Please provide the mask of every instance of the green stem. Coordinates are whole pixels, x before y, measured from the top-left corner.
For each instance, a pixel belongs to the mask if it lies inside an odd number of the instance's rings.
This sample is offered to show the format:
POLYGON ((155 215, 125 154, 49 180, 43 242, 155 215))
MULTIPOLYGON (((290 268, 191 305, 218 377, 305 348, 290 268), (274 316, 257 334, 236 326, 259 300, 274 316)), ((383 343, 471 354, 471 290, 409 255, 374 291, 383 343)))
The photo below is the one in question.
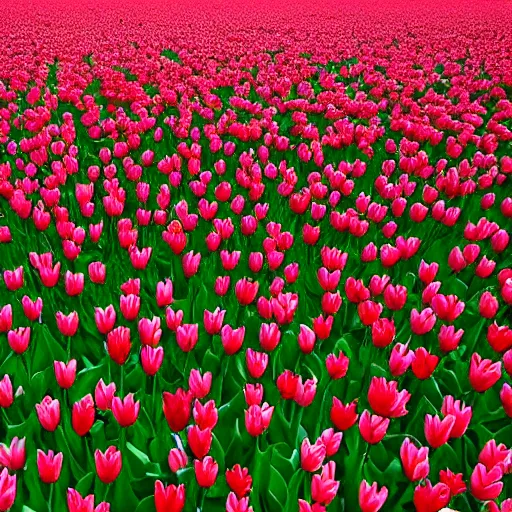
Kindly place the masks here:
POLYGON ((387 440, 395 438, 405 438, 407 437, 414 441, 417 445, 422 446, 422 443, 415 437, 409 434, 405 433, 398 433, 396 434, 386 435, 385 438, 387 440))
POLYGON ((153 416, 157 417, 156 416, 156 404, 157 384, 157 376, 156 374, 153 378, 152 400, 152 406, 153 416))
POLYGON ((67 361, 68 363, 71 359, 71 336, 68 336, 67 343, 67 361))
POLYGON ((105 489, 104 494, 102 500, 102 502, 106 502, 107 500, 108 495, 110 487, 109 484, 105 484, 105 489))
POLYGON ((120 382, 120 396, 124 398, 124 365, 121 365, 120 382))
POLYGON ((50 486, 50 488, 48 502, 48 511, 51 512, 52 512, 52 502, 54 486, 52 483, 50 486))
POLYGON ((364 455, 362 464, 362 468, 363 468, 367 461, 369 456, 369 453, 371 445, 368 442, 366 448, 364 455))
POLYGON ((123 454, 126 443, 126 434, 127 426, 126 428, 122 427, 121 430, 119 441, 120 446, 119 447, 120 452, 123 454))
POLYGON ((30 367, 29 362, 28 351, 27 351, 22 355, 21 356, 21 360, 26 373, 27 373, 28 381, 29 383, 31 378, 30 373, 30 367))
POLYGON ((206 497, 207 491, 207 489, 201 488, 200 491, 200 505, 199 510, 202 512, 204 508, 204 502, 206 497))
POLYGON ((5 408, 2 407, 1 410, 2 410, 2 414, 4 418, 6 425, 7 426, 11 425, 6 411, 5 408))

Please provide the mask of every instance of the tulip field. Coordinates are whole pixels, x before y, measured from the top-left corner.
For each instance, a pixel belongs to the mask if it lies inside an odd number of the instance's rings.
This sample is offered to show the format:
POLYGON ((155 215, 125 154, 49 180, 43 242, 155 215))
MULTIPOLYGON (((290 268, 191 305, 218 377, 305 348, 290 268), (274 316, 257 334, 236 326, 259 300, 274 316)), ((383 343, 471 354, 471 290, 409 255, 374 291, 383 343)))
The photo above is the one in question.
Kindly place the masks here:
POLYGON ((512 512, 512 3, 507 0, 397 0, 253 1, 245 0, 0 1, 0 512, 439 512, 512 512))

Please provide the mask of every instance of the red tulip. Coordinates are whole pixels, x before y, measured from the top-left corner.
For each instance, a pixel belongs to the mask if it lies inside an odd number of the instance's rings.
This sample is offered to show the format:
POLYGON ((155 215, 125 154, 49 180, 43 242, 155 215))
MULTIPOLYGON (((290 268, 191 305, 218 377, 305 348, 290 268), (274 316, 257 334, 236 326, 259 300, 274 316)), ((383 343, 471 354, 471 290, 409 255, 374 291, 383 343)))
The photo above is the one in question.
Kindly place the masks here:
POLYGON ((162 364, 164 355, 164 351, 162 346, 154 348, 148 345, 144 345, 141 350, 141 363, 143 371, 149 376, 154 377, 159 370, 162 364))
POLYGON ((184 274, 186 278, 190 278, 195 275, 198 271, 201 259, 201 253, 193 254, 195 252, 191 251, 184 255, 182 261, 182 265, 184 274))
POLYGON ((25 467, 26 459, 25 438, 19 439, 18 437, 14 437, 11 442, 9 447, 3 444, 0 444, 0 465, 6 467, 12 471, 17 471, 22 469, 25 467))
POLYGON ((159 343, 162 333, 160 326, 160 318, 155 316, 150 320, 147 318, 140 318, 138 325, 138 331, 140 340, 143 345, 148 345, 154 347, 159 343))
POLYGON ((347 373, 349 365, 349 358, 340 351, 339 355, 335 357, 335 354, 329 354, 326 359, 326 367, 330 377, 335 380, 338 379, 343 378, 347 373))
POLYGON ((503 356, 503 361, 504 367, 507 373, 512 376, 512 349, 508 350, 507 350, 503 356))
POLYGON ((221 331, 221 341, 225 351, 227 355, 232 355, 236 353, 240 350, 242 346, 244 341, 245 331, 245 327, 241 327, 237 329, 233 329, 230 325, 225 325, 221 331))
POLYGON ((103 379, 100 379, 95 388, 95 397, 94 399, 97 407, 102 411, 106 411, 111 409, 112 405, 112 401, 116 391, 116 387, 115 383, 110 383, 109 385, 105 385, 103 379))
POLYGON ((283 399, 288 400, 294 399, 296 395, 300 377, 289 370, 285 370, 277 379, 276 383, 279 391, 283 399))
POLYGON ((0 308, 0 332, 5 332, 9 331, 12 327, 12 305, 8 304, 0 308))
POLYGON ((505 382, 500 392, 500 397, 505 413, 512 419, 512 388, 509 384, 505 382))
POLYGON ((337 493, 340 484, 335 479, 335 461, 331 461, 323 467, 321 475, 315 474, 312 479, 311 490, 311 495, 313 500, 321 504, 327 505, 333 501, 337 493))
POLYGON ((330 413, 330 418, 335 427, 339 430, 343 431, 347 430, 355 424, 358 418, 358 415, 356 411, 357 403, 354 401, 346 405, 343 404, 337 397, 333 397, 332 405, 330 413))
POLYGON ((84 286, 84 276, 82 273, 72 274, 71 272, 67 271, 65 275, 65 290, 67 295, 72 296, 76 296, 81 294, 83 290, 84 286))
POLYGON ((4 280, 6 286, 9 291, 15 291, 23 287, 24 281, 24 271, 23 266, 21 266, 12 271, 6 269, 3 274, 4 280))
POLYGON ((75 311, 66 316, 60 312, 56 312, 56 317, 57 327, 63 336, 69 336, 71 337, 75 335, 78 329, 79 321, 78 313, 75 311))
POLYGON ((414 357, 412 361, 411 367, 414 374, 418 379, 423 380, 428 379, 432 374, 437 366, 439 360, 438 356, 431 354, 423 347, 419 347, 414 353, 414 357))
POLYGON ((501 506, 501 510, 500 507, 494 502, 487 502, 486 504, 488 512, 512 512, 512 498, 506 500, 502 502, 501 506))
POLYGON ((422 260, 419 267, 418 275, 421 281, 426 285, 430 284, 434 281, 436 276, 439 269, 439 264, 435 262, 428 264, 423 260, 422 260))
POLYGON ((248 262, 249 268, 252 272, 256 273, 260 272, 263 266, 263 254, 260 252, 252 252, 249 256, 248 262))
POLYGON ((381 318, 373 322, 371 326, 372 330, 372 343, 378 348, 384 348, 392 343, 396 332, 394 323, 393 319, 381 318))
POLYGON ((55 431, 57 427, 60 422, 60 404, 57 399, 53 400, 50 396, 45 396, 41 403, 36 405, 36 410, 39 421, 42 427, 47 430, 52 432, 55 431))
POLYGON ((414 334, 419 335, 423 335, 431 331, 434 326, 436 322, 436 316, 431 308, 426 308, 419 313, 416 309, 412 309, 410 319, 411 329, 414 334))
POLYGON ((239 499, 241 499, 249 493, 251 489, 252 485, 252 479, 247 468, 242 468, 238 463, 230 470, 226 470, 226 480, 229 487, 237 497, 239 499))
POLYGON ((299 508, 299 512, 325 512, 326 508, 322 505, 318 503, 315 503, 312 505, 301 499, 298 500, 299 508))
POLYGON ((495 440, 491 439, 485 444, 478 457, 478 462, 484 465, 487 470, 491 471, 494 467, 498 466, 505 472, 507 472, 510 464, 510 460, 512 456, 512 451, 503 444, 497 444, 495 440))
POLYGON ((212 376, 211 372, 207 372, 203 375, 196 369, 192 369, 190 373, 188 382, 191 394, 194 398, 201 399, 205 398, 210 392, 212 381, 212 376))
POLYGON ((74 403, 72 410, 72 425, 75 432, 80 436, 86 435, 91 429, 95 419, 95 407, 92 395, 88 394, 79 401, 74 403))
POLYGON ((455 422, 449 437, 456 438, 460 438, 465 434, 472 417, 472 410, 471 406, 465 406, 465 404, 459 400, 455 400, 453 396, 448 395, 444 397, 441 413, 445 416, 451 415, 455 417, 455 422))
POLYGON ((218 471, 218 465, 211 456, 206 456, 202 461, 196 460, 194 462, 194 470, 197 482, 199 486, 204 488, 208 488, 213 486, 216 480, 218 471))
POLYGON ((170 450, 168 458, 168 463, 171 471, 175 473, 182 469, 186 467, 188 463, 188 458, 186 454, 182 449, 174 448, 170 450))
POLYGON ((443 483, 439 483, 433 486, 427 478, 424 486, 419 485, 415 488, 413 501, 417 512, 428 512, 439 511, 448 505, 451 496, 449 487, 443 483))
POLYGON ((377 484, 375 481, 371 486, 363 479, 359 488, 359 505, 362 512, 378 512, 382 508, 388 496, 388 489, 383 485, 379 492, 377 484))
POLYGON ((482 359, 480 355, 476 353, 471 356, 471 361, 469 375, 469 381, 474 390, 480 393, 484 392, 493 386, 501 377, 501 362, 492 363, 492 361, 488 359, 482 359))
POLYGON ((211 429, 207 428, 202 430, 196 424, 188 429, 187 436, 188 444, 192 452, 196 458, 201 460, 207 455, 210 450, 212 441, 213 439, 211 429))
POLYGON ((169 279, 165 279, 165 281, 158 281, 156 289, 156 301, 158 307, 163 307, 171 305, 173 302, 173 282, 169 279))
POLYGON ((394 286, 390 284, 384 289, 384 301, 389 310, 398 311, 404 307, 407 300, 407 288, 403 286, 399 285, 394 286))
POLYGON ((166 512, 170 510, 174 512, 182 512, 185 505, 185 487, 183 483, 177 486, 171 484, 166 487, 164 485, 159 479, 155 483, 155 489, 154 493, 155 507, 157 512, 166 512))
POLYGON ((193 416, 194 420, 199 428, 203 430, 208 429, 213 430, 218 422, 218 411, 215 405, 215 401, 211 400, 202 405, 199 400, 195 400, 193 411, 193 416))
POLYGON ((431 301, 431 305, 432 309, 439 319, 449 322, 452 322, 461 315, 465 308, 464 302, 460 301, 456 295, 450 295, 446 296, 441 294, 436 294, 431 301))
POLYGON ((265 371, 267 367, 269 359, 268 354, 260 352, 257 352, 249 348, 246 353, 246 364, 249 372, 252 377, 256 379, 261 378, 265 371))
POLYGON ((326 449, 325 445, 321 441, 321 440, 313 445, 310 444, 309 439, 305 438, 304 439, 301 446, 301 466, 304 471, 315 472, 321 467, 326 456, 326 449))
POLYGON ((359 428, 361 435, 366 442, 370 444, 378 444, 384 437, 386 435, 390 420, 376 415, 371 415, 369 411, 365 410, 361 415, 359 421, 359 428))
POLYGON ((492 260, 489 260, 485 255, 478 264, 475 270, 475 275, 483 279, 487 278, 491 275, 495 268, 496 262, 492 260))
POLYGON ((116 447, 110 446, 104 453, 99 450, 95 450, 94 456, 97 474, 99 479, 106 484, 110 484, 116 480, 122 468, 122 454, 116 447))
POLYGON ((319 439, 326 448, 326 456, 331 457, 337 453, 340 447, 343 435, 342 432, 335 432, 333 428, 330 428, 323 431, 319 439))
POLYGON ((496 466, 490 470, 487 470, 483 464, 478 463, 475 468, 471 476, 470 483, 470 490, 472 495, 476 498, 482 501, 493 500, 497 498, 501 493, 504 484, 501 480, 503 476, 503 471, 500 466, 496 466))
POLYGON ((191 394, 180 389, 178 389, 174 395, 168 392, 163 392, 163 411, 169 426, 173 432, 181 432, 186 426, 190 418, 191 410, 191 402, 192 398, 191 394))
POLYGON ((9 408, 13 404, 14 398, 12 384, 9 375, 5 375, 0 381, 0 407, 5 408, 9 408))
POLYGON ((325 318, 321 315, 318 317, 313 319, 313 329, 318 339, 323 340, 327 339, 330 335, 334 319, 332 316, 328 316, 325 318))
POLYGON ((409 438, 406 438, 402 444, 400 451, 400 456, 406 477, 412 482, 426 479, 428 476, 430 468, 429 464, 428 455, 429 451, 428 447, 422 447, 418 449, 410 440, 409 438))
POLYGON ((463 476, 462 473, 454 474, 450 469, 445 470, 441 470, 439 476, 440 482, 445 484, 449 487, 451 495, 453 496, 464 493, 466 490, 466 485, 463 480, 463 476))
POLYGON ((462 337, 464 333, 464 329, 460 329, 456 331, 453 325, 448 326, 444 325, 440 328, 438 336, 439 343, 440 349, 444 352, 449 352, 453 350, 456 350, 460 343, 462 337))
POLYGON ((213 313, 207 310, 204 310, 204 326, 206 331, 209 335, 213 335, 217 334, 221 331, 224 318, 226 311, 217 307, 213 313))
POLYGON ((183 317, 183 311, 181 310, 175 311, 169 307, 166 310, 166 323, 168 328, 172 331, 177 331, 177 328, 182 325, 183 317))
POLYGON ((115 396, 112 400, 112 412, 114 417, 121 427, 125 428, 134 424, 137 420, 140 408, 140 402, 134 402, 134 394, 130 393, 123 399, 115 396))
POLYGON ((309 379, 302 383, 302 379, 300 376, 298 381, 295 395, 293 399, 296 403, 302 407, 308 407, 313 401, 316 395, 317 382, 316 378, 309 379))
POLYGON ((218 277, 217 277, 215 282, 214 289, 215 293, 219 296, 225 296, 229 288, 230 282, 230 276, 220 276, 218 277))
POLYGON ((72 386, 75 381, 76 375, 76 360, 72 359, 67 365, 64 362, 54 361, 54 370, 57 382, 60 387, 64 389, 68 389, 72 386))
POLYGON ((30 327, 21 327, 14 330, 9 331, 7 337, 8 343, 12 350, 18 354, 23 354, 27 349, 29 345, 30 341, 31 331, 30 327))
POLYGON ((456 417, 450 414, 446 415, 443 420, 440 420, 439 416, 433 416, 428 413, 425 417, 424 432, 428 443, 434 448, 438 448, 444 444, 447 443, 450 437, 456 421, 456 417))
POLYGON ((198 324, 184 324, 177 327, 176 332, 176 341, 178 345, 183 352, 189 352, 194 349, 197 343, 198 339, 198 324))
POLYGON ((459 247, 454 247, 451 251, 448 257, 448 264, 452 270, 456 273, 461 272, 467 265, 466 260, 462 252, 459 247))
POLYGON ((270 407, 266 402, 262 406, 256 405, 251 405, 245 412, 245 423, 247 431, 251 436, 256 437, 262 434, 269 427, 275 407, 270 407))
POLYGON ((370 300, 367 300, 358 304, 358 313, 362 323, 366 326, 370 326, 371 325, 378 320, 383 309, 381 304, 374 302, 370 300))
POLYGON ((321 305, 323 313, 327 315, 332 315, 336 314, 339 310, 342 304, 342 299, 338 290, 336 293, 326 292, 322 297, 321 305))
POLYGON ((107 338, 107 342, 106 344, 108 353, 111 359, 119 365, 124 365, 130 354, 131 347, 130 334, 130 329, 123 326, 119 326, 108 333, 107 338))
POLYGON ((259 284, 256 280, 256 282, 249 281, 247 278, 243 278, 236 283, 235 288, 235 294, 238 301, 240 305, 245 306, 251 304, 254 300, 258 292, 259 284))
POLYGON ((251 384, 247 383, 244 388, 244 395, 247 406, 256 405, 260 405, 263 399, 263 386, 260 384, 251 384))
POLYGON ((63 459, 63 453, 58 453, 56 454, 50 449, 46 455, 42 450, 37 450, 37 465, 40 478, 43 483, 50 484, 56 483, 60 477, 63 459))
POLYGON ((122 314, 127 321, 132 321, 136 319, 139 313, 140 307, 140 298, 137 294, 130 293, 129 294, 120 296, 120 309, 122 314))
POLYGON ((415 356, 413 351, 408 348, 408 343, 404 345, 399 343, 397 343, 393 348, 390 355, 389 362, 390 371, 392 375, 396 377, 404 374, 407 370, 411 364, 415 356))
MULTIPOLYGON (((41 315, 43 307, 43 300, 39 297, 33 302, 26 294, 22 299, 22 305, 24 313, 28 320, 33 322, 39 319, 41 315)), ((0 333, 2 329, 1 325, 2 323, 1 316, 1 309, 0 312, 0 333)))
POLYGON ((114 308, 111 304, 104 309, 97 307, 95 309, 95 321, 98 331, 102 334, 108 334, 113 328, 115 324, 116 320, 116 313, 114 308))
POLYGON ((512 330, 507 326, 498 326, 495 321, 493 324, 489 325, 487 332, 487 340, 492 349, 498 352, 503 352, 508 350, 512 345, 512 330))
POLYGON ((4 468, 0 474, 0 511, 8 511, 13 505, 16 498, 17 489, 16 486, 16 475, 10 476, 7 468, 4 468))
POLYGON ((408 414, 406 407, 411 395, 407 390, 398 391, 398 383, 395 381, 388 381, 384 378, 373 377, 368 392, 368 399, 370 406, 378 415, 391 418, 396 418, 408 414))
POLYGON ((277 324, 273 323, 271 324, 262 324, 260 328, 259 337, 260 345, 263 350, 270 352, 274 350, 278 345, 280 341, 281 337, 281 333, 277 324))

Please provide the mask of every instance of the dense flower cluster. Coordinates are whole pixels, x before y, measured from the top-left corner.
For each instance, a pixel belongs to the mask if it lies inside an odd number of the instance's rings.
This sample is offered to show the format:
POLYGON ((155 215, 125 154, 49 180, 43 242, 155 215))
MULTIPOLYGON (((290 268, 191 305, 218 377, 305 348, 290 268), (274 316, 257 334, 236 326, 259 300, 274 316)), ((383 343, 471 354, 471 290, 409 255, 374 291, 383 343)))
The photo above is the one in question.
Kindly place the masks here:
POLYGON ((92 512, 252 512, 397 511, 437 512, 448 506, 460 511, 512 512, 512 469, 512 312, 512 16, 505 0, 385 2, 376 6, 366 0, 286 3, 207 1, 76 2, 35 0, 22 6, 12 3, 2 8, 0 57, 0 510, 92 512))

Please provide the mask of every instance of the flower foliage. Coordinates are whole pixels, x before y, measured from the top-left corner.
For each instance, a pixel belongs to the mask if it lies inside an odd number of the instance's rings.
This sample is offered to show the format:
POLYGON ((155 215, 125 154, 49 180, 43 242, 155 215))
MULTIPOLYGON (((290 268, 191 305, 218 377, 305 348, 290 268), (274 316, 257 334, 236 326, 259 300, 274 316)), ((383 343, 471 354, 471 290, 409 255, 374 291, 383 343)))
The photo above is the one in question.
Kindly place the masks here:
POLYGON ((0 510, 92 512, 271 512, 438 511, 448 506, 460 511, 512 512, 512 431, 512 262, 510 238, 512 222, 512 18, 504 0, 393 2, 228 2, 142 0, 111 2, 36 1, 2 6, 0 79, 0 510))

